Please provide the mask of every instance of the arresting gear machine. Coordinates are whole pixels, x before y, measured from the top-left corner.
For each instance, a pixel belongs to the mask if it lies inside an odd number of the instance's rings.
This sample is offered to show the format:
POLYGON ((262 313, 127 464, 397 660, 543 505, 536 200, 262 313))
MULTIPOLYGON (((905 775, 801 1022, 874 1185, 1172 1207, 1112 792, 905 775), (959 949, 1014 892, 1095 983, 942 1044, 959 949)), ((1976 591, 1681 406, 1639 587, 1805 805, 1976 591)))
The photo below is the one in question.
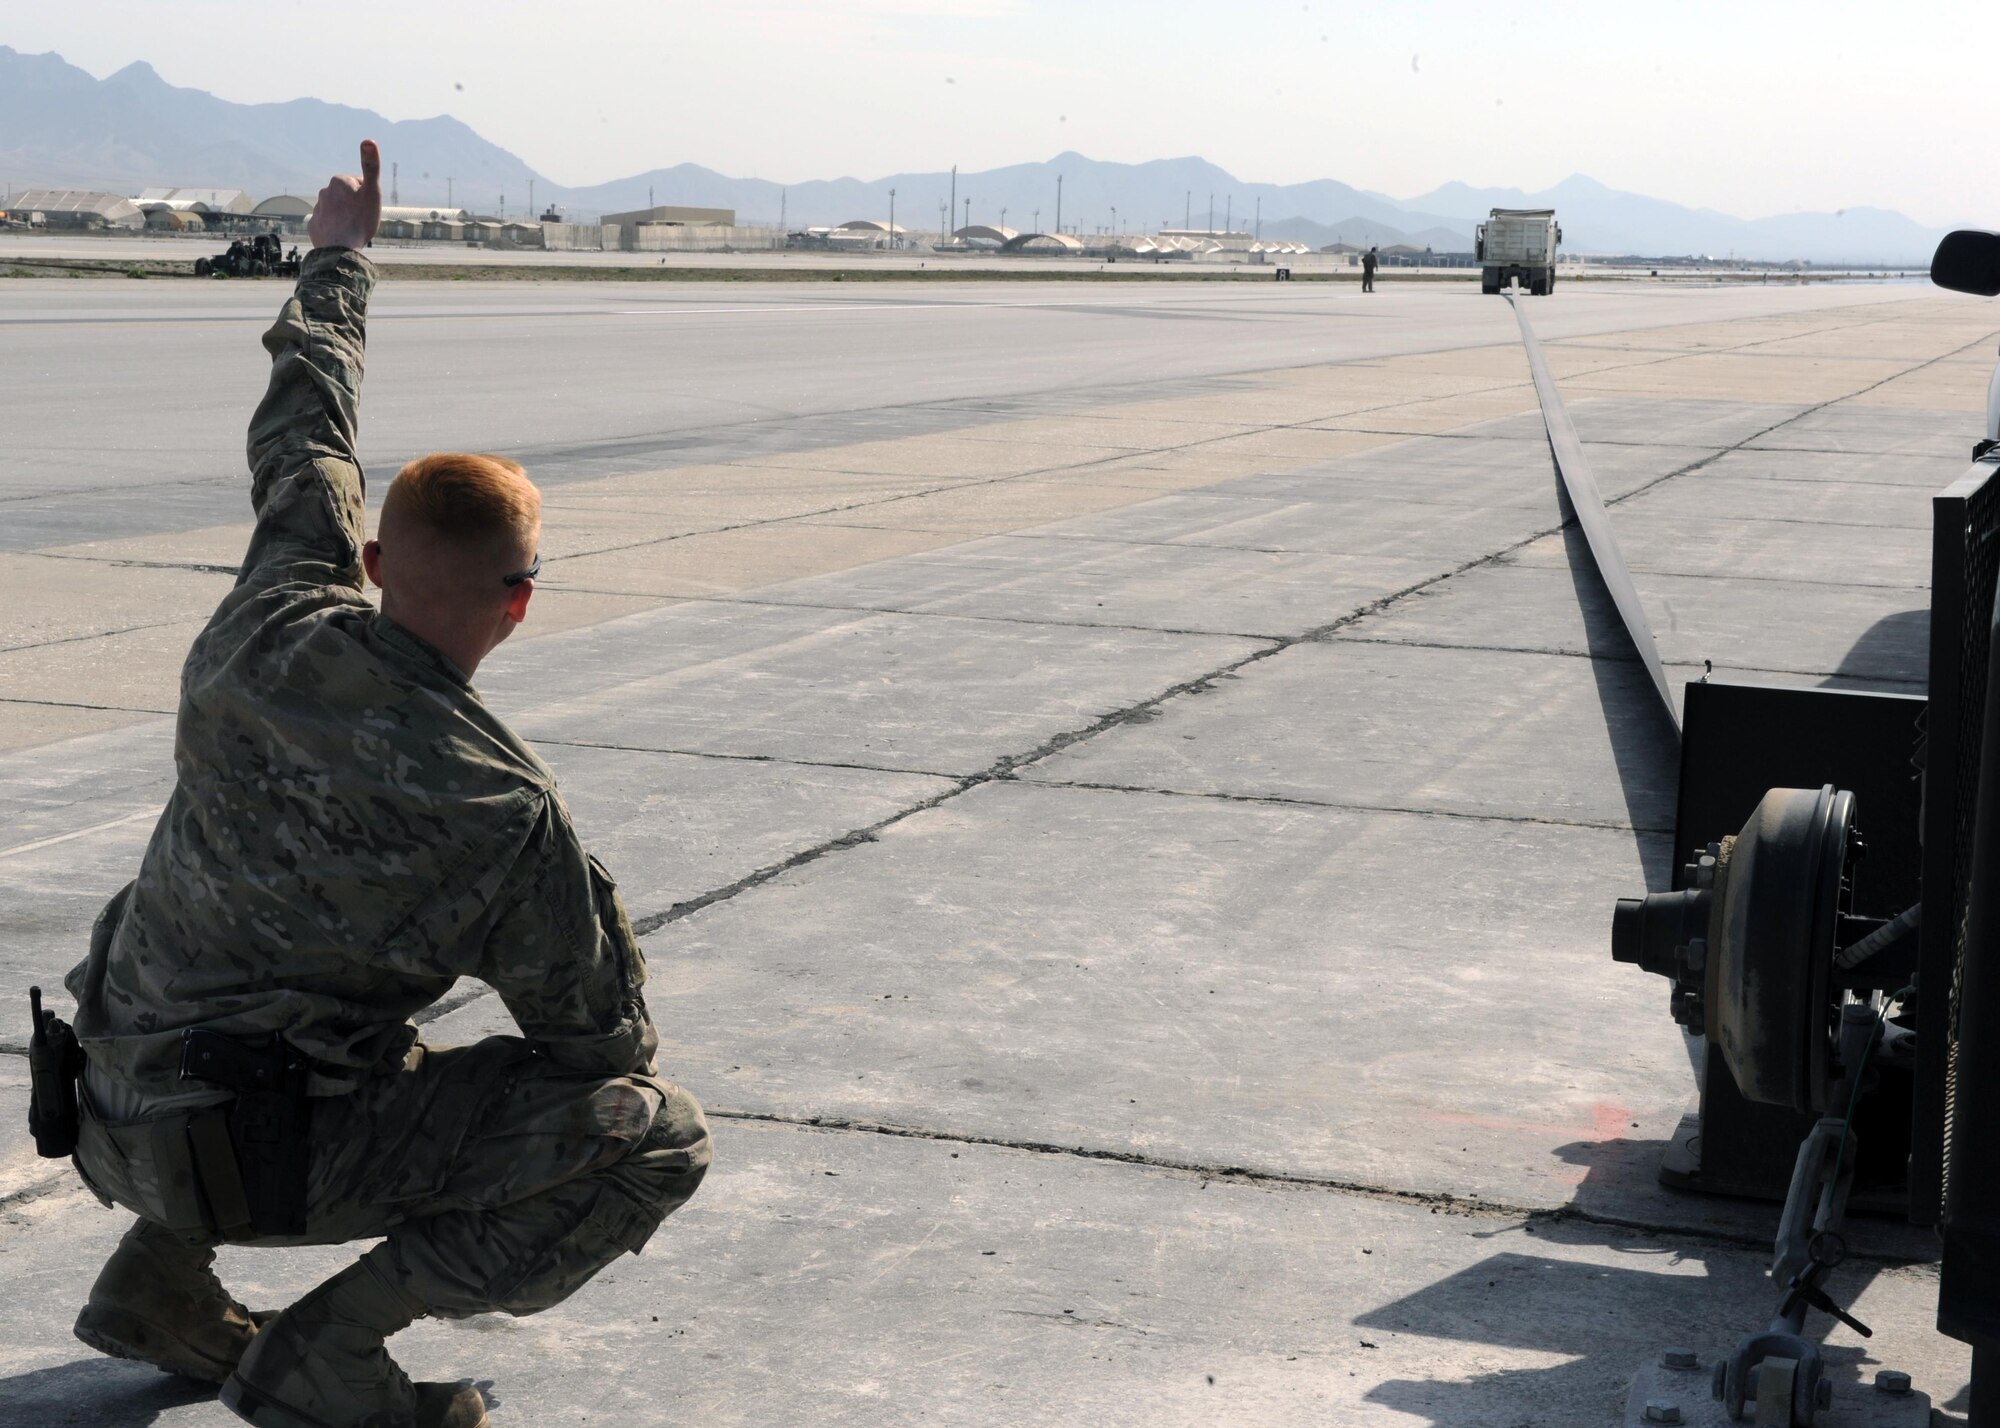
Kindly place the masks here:
MULTIPOLYGON (((1671 1016, 1686 1030, 1700 1071, 1700 1106, 1667 1151, 1660 1177, 1672 1186, 1783 1200, 1771 1273, 1780 1297, 1773 1320, 1714 1367, 1713 1392, 1731 1420, 1802 1428, 1836 1399, 1819 1345, 1804 1332, 1813 1309, 1869 1334, 1824 1287, 1847 1249, 1841 1230, 1849 1205, 1935 1227, 1941 1244, 1938 1330, 1973 1347, 1968 1409, 1971 1428, 2000 1428, 2000 994, 2000 683, 2000 623, 2000 368, 1996 368, 1971 469, 1934 498, 1926 693, 1919 695, 1696 682, 1685 687, 1675 841, 1684 863, 1667 891, 1616 903, 1613 956, 1669 979, 1671 1016), (1870 832, 1865 858, 1857 817, 1870 832)), ((2000 234, 1960 231, 1943 240, 1931 268, 1938 287, 2000 297, 2000 234)), ((1881 1374, 1876 1386, 1907 1394, 1908 1375, 1881 1374)))
POLYGON ((1915 908, 1890 920, 1858 918, 1851 913, 1854 863, 1861 852, 1854 794, 1828 785, 1815 790, 1781 788, 1768 791, 1738 833, 1693 850, 1679 890, 1617 901, 1613 929, 1613 956, 1670 979, 1672 1016, 1717 1051, 1737 1089, 1749 1100, 1815 1116, 1792 1170, 1772 1273, 1783 1294, 1772 1323, 1715 1366, 1713 1391, 1736 1420, 1754 1406, 1760 1423, 1807 1424, 1833 1399, 1818 1345, 1803 1334, 1809 1309, 1830 1313, 1864 1336, 1870 1332, 1830 1297, 1821 1282, 1846 1252, 1839 1232, 1860 1158, 1853 1120, 1863 1091, 1879 1084, 1887 1068, 1912 1065, 1914 1036, 1897 1015, 1914 969, 1915 908), (1762 1406, 1775 1398, 1781 1417, 1762 1406))

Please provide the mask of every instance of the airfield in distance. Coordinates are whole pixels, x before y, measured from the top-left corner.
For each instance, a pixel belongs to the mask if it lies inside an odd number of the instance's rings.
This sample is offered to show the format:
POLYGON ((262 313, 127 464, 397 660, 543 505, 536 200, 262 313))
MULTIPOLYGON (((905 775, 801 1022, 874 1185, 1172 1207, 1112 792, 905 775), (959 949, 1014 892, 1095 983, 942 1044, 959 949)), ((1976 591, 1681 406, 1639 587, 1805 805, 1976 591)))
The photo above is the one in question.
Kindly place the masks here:
MULTIPOLYGON (((547 561, 528 630, 480 671, 481 689, 543 752, 644 932, 665 1068, 711 1110, 716 1171, 645 1252, 541 1317, 412 1328, 395 1345, 412 1374, 493 1380, 496 1423, 1179 1423, 1592 1424, 1613 1422, 1635 1368, 1670 1343, 1712 1356, 1770 1317, 1769 1207, 1671 1194, 1653 1171, 1694 1090, 1661 982, 1609 960, 1611 901, 1663 882, 1676 769, 1645 736, 1646 674, 1622 656, 1579 578, 1513 313, 1469 284, 1281 285, 392 283, 376 294, 361 440, 376 491, 407 457, 453 446, 514 455, 544 487, 547 561)), ((1530 306, 1673 674, 1921 690, 1931 497, 1967 465, 2000 327, 1994 306, 1906 283, 1712 288, 1578 284, 1530 306)), ((60 981, 102 900, 130 875, 169 780, 176 669, 246 541, 242 430, 260 390, 277 282, 0 280, 0 606, 0 1007, 60 981)), ((0 1421, 223 1426, 228 1412, 142 1367, 95 1357, 67 1334, 76 1299, 123 1227, 5 1119, 0 1144, 0 1421)), ((1967 1379, 1963 1348, 1937 1336, 1926 1237, 1863 1219, 1834 1291, 1877 1335, 1827 1337, 1840 1392, 1898 1367, 1948 1410, 1967 1379)), ((300 1293, 346 1251, 225 1251, 222 1274, 253 1305, 300 1293)), ((508 1029, 497 999, 465 984, 425 1034, 449 1042, 508 1029)), ((0 1029, 0 1081, 22 1098, 21 1017, 0 1029)))

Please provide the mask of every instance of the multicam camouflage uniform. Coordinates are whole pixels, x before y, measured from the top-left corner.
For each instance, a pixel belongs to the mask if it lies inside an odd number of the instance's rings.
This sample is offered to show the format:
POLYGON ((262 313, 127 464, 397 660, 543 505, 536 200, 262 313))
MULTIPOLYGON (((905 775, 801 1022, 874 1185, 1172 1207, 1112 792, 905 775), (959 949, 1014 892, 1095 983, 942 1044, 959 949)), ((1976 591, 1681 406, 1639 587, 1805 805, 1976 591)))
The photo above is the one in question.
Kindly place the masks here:
POLYGON ((634 1250, 698 1185, 710 1157, 706 1126, 692 1097, 651 1073, 657 1038, 642 999, 643 960, 609 875, 582 848, 547 766, 494 715, 447 657, 375 610, 362 593, 363 480, 354 451, 371 263, 347 249, 310 254, 294 295, 264 339, 274 370, 248 434, 257 525, 238 582, 194 644, 183 671, 174 789, 134 881, 105 908, 86 960, 68 975, 89 1067, 80 1169, 104 1198, 193 1239, 215 1236, 189 1191, 131 1129, 227 1094, 178 1080, 180 1032, 195 1025, 246 1038, 277 1032, 312 1064, 307 1243, 386 1235, 402 1289, 440 1316, 534 1311, 560 1301, 623 1251, 634 1250), (491 984, 526 1035, 454 1049, 421 1046, 408 1017, 435 1002, 463 975, 491 984))

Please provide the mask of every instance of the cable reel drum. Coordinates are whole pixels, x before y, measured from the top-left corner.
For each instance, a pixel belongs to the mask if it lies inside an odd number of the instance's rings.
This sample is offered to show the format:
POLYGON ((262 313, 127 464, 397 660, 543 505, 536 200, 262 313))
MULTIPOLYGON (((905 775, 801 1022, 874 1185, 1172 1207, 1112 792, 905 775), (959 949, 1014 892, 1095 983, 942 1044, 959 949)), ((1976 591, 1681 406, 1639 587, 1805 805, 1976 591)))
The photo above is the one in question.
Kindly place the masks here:
POLYGON ((1817 790, 1771 789, 1738 834, 1698 850, 1684 869, 1684 890, 1618 900, 1613 919, 1613 957, 1670 978, 1673 1018, 1689 1031, 1706 1036, 1718 1048, 1743 1094, 1754 1101, 1810 1113, 1826 1111, 1837 1079, 1842 992, 1835 985, 1834 966, 1842 920, 1851 912, 1853 862, 1863 849, 1855 828, 1855 795, 1826 785, 1817 790))
POLYGON ((1846 984, 1838 974, 1843 930, 1852 930, 1853 867, 1863 848, 1855 827, 1855 795, 1826 784, 1818 789, 1769 789, 1738 833, 1697 851, 1683 870, 1682 890, 1617 901, 1613 926, 1613 957, 1670 978, 1672 1014, 1685 1029, 1708 1037, 1744 1098, 1820 1117, 1800 1149, 1779 1229, 1771 1277, 1784 1289, 1779 1311, 1765 1332, 1747 1337, 1716 1369, 1713 1390, 1732 1419, 1807 1428, 1832 1398, 1818 1344, 1803 1334, 1807 1309, 1819 1309, 1868 1334, 1820 1285, 1845 1252, 1838 1230, 1853 1171, 1851 1118, 1857 1082, 1881 1025, 1874 1010, 1848 1004, 1846 984))

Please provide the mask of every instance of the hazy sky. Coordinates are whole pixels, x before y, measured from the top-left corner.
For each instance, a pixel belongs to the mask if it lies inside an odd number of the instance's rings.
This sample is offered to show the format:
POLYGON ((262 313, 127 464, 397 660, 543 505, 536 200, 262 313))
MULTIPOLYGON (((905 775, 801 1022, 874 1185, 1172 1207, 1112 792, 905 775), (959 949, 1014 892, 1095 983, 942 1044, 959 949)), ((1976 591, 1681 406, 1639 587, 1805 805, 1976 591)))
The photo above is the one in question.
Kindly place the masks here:
POLYGON ((1611 185, 1748 217, 1868 204, 1899 209, 1924 222, 2000 224, 2000 137, 1989 62, 2000 43, 2000 4, 1753 0, 1730 3, 1556 3, 1281 0, 758 0, 742 5, 650 0, 342 0, 11 1, 0 9, 0 42, 31 53, 52 49, 98 76, 145 58, 169 81, 244 102, 318 96, 409 119, 449 112, 566 185, 598 182, 681 161, 783 181, 1017 163, 1071 150, 1126 162, 1199 153, 1246 180, 1284 183, 1327 176, 1406 199, 1448 180, 1538 188, 1580 171, 1611 185))

